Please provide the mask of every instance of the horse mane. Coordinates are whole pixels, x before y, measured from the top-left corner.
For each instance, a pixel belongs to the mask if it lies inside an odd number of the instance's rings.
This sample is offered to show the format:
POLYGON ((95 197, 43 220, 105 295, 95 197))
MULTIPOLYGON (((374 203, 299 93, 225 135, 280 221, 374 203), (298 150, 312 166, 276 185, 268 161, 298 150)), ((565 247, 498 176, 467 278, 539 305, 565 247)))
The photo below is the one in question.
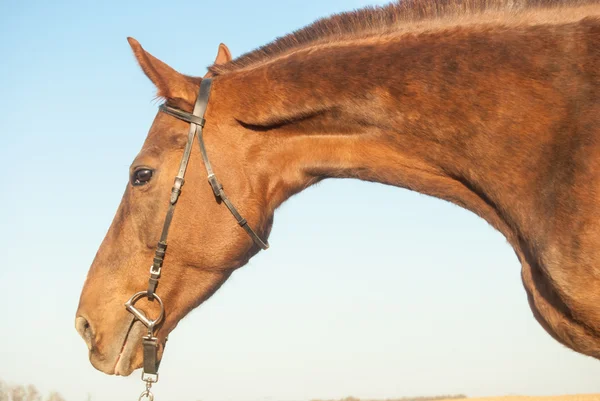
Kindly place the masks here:
POLYGON ((228 63, 219 65, 213 65, 208 68, 215 75, 219 75, 245 68, 264 61, 281 55, 287 52, 313 44, 328 42, 329 43, 364 37, 369 35, 393 32, 399 26, 429 20, 441 19, 481 13, 488 11, 508 11, 512 12, 526 9, 559 7, 564 6, 573 6, 600 2, 599 0, 399 0, 384 6, 370 6, 360 9, 334 14, 329 17, 322 18, 307 26, 281 37, 263 46, 244 54, 228 63))

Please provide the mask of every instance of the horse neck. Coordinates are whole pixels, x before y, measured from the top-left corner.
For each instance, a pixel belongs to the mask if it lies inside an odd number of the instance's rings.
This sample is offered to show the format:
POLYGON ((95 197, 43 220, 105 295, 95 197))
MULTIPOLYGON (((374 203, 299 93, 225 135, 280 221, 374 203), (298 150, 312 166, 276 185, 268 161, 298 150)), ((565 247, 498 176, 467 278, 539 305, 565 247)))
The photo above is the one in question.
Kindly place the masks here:
POLYGON ((506 236, 523 265, 523 280, 534 315, 555 338, 577 351, 600 358, 600 291, 600 277, 594 272, 600 262, 600 231, 599 184, 596 171, 600 171, 600 77, 600 18, 586 18, 580 22, 538 25, 458 27, 441 31, 323 45, 286 55, 276 60, 218 77, 222 112, 228 112, 250 131, 258 144, 250 161, 263 184, 261 190, 273 210, 292 195, 327 177, 354 178, 402 187, 453 202, 481 216, 506 236))
MULTIPOLYGON (((541 245, 551 223, 543 219, 545 199, 539 197, 546 183, 554 178, 553 164, 570 156, 556 151, 557 129, 562 123, 569 99, 555 88, 555 79, 579 79, 568 74, 568 61, 579 56, 574 48, 571 55, 555 49, 566 48, 578 28, 574 24, 557 33, 553 27, 489 28, 463 28, 374 40, 367 39, 301 51, 257 67, 222 76, 219 85, 224 93, 242 92, 231 106, 237 119, 267 138, 276 138, 277 142, 264 157, 268 158, 272 174, 269 196, 273 208, 311 183, 327 177, 350 177, 403 187, 454 202, 478 214, 503 233, 515 246, 517 239, 535 238, 541 245)), ((555 199, 565 187, 556 181, 549 198, 555 199)))

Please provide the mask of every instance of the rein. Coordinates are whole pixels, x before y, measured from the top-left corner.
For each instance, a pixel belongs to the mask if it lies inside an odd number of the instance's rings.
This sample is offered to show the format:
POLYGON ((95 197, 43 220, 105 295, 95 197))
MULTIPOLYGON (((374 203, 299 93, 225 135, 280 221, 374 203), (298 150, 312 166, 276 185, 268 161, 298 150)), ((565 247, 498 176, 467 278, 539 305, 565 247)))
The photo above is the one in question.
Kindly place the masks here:
POLYGON ((186 169, 190 158, 194 137, 197 136, 201 154, 208 176, 208 181, 218 203, 223 202, 239 224, 247 233, 258 247, 264 250, 268 249, 269 245, 267 241, 263 241, 240 214, 225 194, 222 185, 215 175, 208 157, 202 134, 206 121, 204 117, 209 100, 212 81, 209 77, 202 81, 192 114, 163 104, 158 107, 161 112, 190 123, 188 138, 171 193, 169 206, 165 219, 162 231, 155 253, 153 263, 150 268, 150 277, 148 283, 148 289, 134 294, 125 304, 126 309, 138 320, 148 328, 147 335, 143 337, 143 368, 141 378, 146 384, 146 388, 140 395, 138 400, 147 399, 151 401, 155 398, 150 390, 152 385, 158 381, 158 372, 159 364, 157 355, 159 346, 158 339, 154 333, 163 320, 165 313, 163 302, 156 292, 167 247, 167 238, 177 202, 181 193, 186 169), (159 316, 153 320, 149 319, 143 312, 134 306, 136 302, 145 296, 151 301, 157 300, 160 308, 159 316))

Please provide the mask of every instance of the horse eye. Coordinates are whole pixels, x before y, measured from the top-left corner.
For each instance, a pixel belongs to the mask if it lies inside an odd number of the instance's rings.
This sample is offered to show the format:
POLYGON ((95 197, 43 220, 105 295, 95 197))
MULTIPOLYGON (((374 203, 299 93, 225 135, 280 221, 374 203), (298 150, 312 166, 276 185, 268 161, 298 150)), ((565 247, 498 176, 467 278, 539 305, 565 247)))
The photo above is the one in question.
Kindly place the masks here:
POLYGON ((154 172, 150 169, 144 168, 143 169, 139 169, 135 171, 133 175, 132 180, 134 186, 139 186, 144 185, 149 182, 152 177, 153 173, 154 172))

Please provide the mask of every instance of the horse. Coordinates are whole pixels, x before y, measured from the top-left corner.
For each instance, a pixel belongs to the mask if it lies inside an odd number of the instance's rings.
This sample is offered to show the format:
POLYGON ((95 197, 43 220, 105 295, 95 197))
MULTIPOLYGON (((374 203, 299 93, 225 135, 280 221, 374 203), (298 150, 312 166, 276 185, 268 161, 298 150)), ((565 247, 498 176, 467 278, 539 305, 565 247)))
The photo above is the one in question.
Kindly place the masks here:
POLYGON ((164 101, 129 171, 130 178, 112 222, 94 258, 81 292, 74 325, 88 346, 90 363, 103 373, 127 376, 143 365, 144 317, 164 313, 164 319, 147 333, 155 340, 157 364, 162 357, 167 336, 189 312, 213 295, 228 278, 267 245, 276 209, 290 197, 327 178, 351 178, 404 188, 448 201, 476 214, 504 236, 521 263, 521 278, 533 316, 557 342, 579 353, 600 359, 600 0, 403 0, 383 6, 369 7, 328 16, 234 59, 224 43, 204 76, 184 75, 149 53, 134 38, 127 38, 140 68, 156 87, 158 98, 164 101), (169 215, 168 250, 161 231, 164 215, 169 215), (182 154, 189 159, 185 181, 180 173, 182 154), (149 300, 133 306, 132 293, 149 300), (202 146, 189 146, 196 133, 202 146), (148 265, 154 273, 148 280, 148 265))

